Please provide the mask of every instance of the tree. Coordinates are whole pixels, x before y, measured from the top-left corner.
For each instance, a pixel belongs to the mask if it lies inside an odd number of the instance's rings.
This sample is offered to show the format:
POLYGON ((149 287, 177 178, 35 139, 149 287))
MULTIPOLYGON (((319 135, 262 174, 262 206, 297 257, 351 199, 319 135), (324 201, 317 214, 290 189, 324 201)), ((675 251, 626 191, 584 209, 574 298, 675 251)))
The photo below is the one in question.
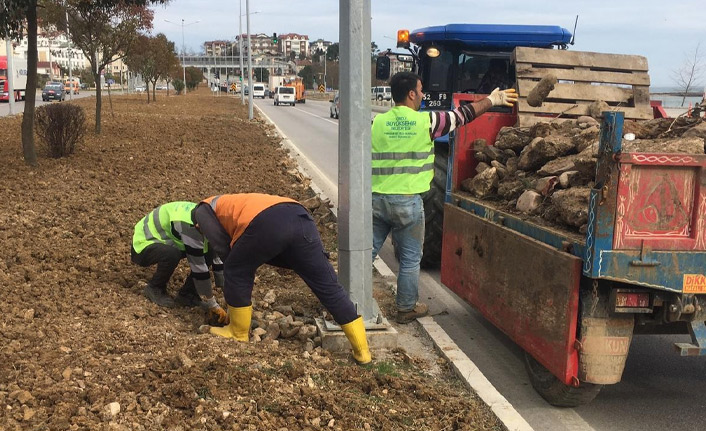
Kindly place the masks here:
POLYGON ((73 72, 75 75, 79 76, 82 84, 85 84, 90 87, 95 86, 95 83, 94 76, 90 69, 84 68, 73 72))
POLYGON ((160 79, 166 79, 173 65, 178 63, 178 62, 175 52, 175 44, 167 39, 163 33, 159 33, 154 37, 150 39, 150 53, 154 59, 155 74, 152 76, 153 90, 153 95, 152 100, 156 102, 156 82, 160 79))
POLYGON ((299 60, 305 60, 306 58, 306 53, 303 51, 301 51, 299 55, 299 60))
POLYGON ((0 4, 0 37, 20 40, 26 27, 28 46, 27 57, 28 71, 25 99, 24 111, 21 128, 22 144, 23 155, 25 162, 31 166, 37 166, 37 158, 34 141, 34 116, 37 81, 37 63, 38 59, 37 42, 37 0, 3 0, 0 4))
POLYGON ((327 60, 332 61, 336 61, 336 63, 339 59, 339 44, 337 43, 333 43, 327 48, 326 55, 327 60))
POLYGON ((264 68, 256 68, 255 70, 254 68, 255 78, 257 82, 267 82, 269 78, 269 70, 268 70, 264 68))
POLYGON ((317 48, 315 52, 312 55, 312 62, 317 63, 322 61, 321 58, 321 57, 324 53, 324 52, 321 48, 317 48))
POLYGON ((305 88, 313 88, 314 74, 314 72, 311 66, 307 65, 297 74, 301 77, 304 84, 305 88))
POLYGON ((700 51, 700 43, 698 43, 693 52, 686 54, 682 65, 677 69, 672 72, 672 79, 679 88, 679 92, 682 96, 682 101, 681 106, 684 106, 686 98, 691 90, 702 87, 701 80, 704 74, 704 58, 700 51))
POLYGON ((156 70, 155 59, 152 52, 152 38, 145 35, 139 35, 133 47, 127 55, 124 60, 129 69, 140 74, 146 85, 147 103, 149 104, 150 100, 149 85, 152 79, 152 77, 156 75, 156 70))
POLYGON ((289 56, 290 61, 295 61, 296 57, 296 52, 294 51, 290 51, 289 56))
MULTIPOLYGON (((73 42, 84 54, 89 60, 96 83, 100 83, 100 75, 107 65, 118 59, 122 59, 134 45, 140 31, 150 30, 154 13, 144 5, 150 3, 164 2, 164 0, 155 1, 145 0, 100 0, 96 1, 78 0, 64 0, 48 8, 48 19, 60 29, 66 30, 66 13, 68 13, 69 20, 70 35, 73 42)), ((101 129, 101 86, 96 84, 96 112, 95 133, 100 135, 101 129)))
POLYGON ((377 45, 373 40, 371 43, 371 56, 373 61, 375 61, 378 55, 379 51, 379 49, 377 45))
POLYGON ((193 90, 198 87, 198 86, 203 80, 203 72, 201 69, 194 67, 186 67, 186 86, 188 90, 193 90))
POLYGON ((174 82, 173 86, 178 94, 180 94, 184 87, 183 76, 183 70, 181 64, 177 56, 175 63, 171 65, 169 70, 165 78, 167 85, 167 96, 169 96, 169 86, 170 82, 174 82), (178 89, 177 87, 177 80, 180 84, 178 89))

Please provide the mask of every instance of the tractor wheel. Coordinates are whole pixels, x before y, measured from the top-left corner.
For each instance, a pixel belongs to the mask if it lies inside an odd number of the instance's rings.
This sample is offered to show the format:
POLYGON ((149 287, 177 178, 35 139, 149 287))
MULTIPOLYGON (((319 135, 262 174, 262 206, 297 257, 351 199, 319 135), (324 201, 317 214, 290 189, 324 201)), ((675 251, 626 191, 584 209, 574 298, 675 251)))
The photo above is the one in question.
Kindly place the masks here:
POLYGON ((443 208, 445 199, 446 185, 446 180, 448 168, 449 146, 447 143, 435 143, 435 149, 434 176, 432 181, 430 190, 422 196, 424 204, 425 218, 425 234, 423 252, 421 263, 421 268, 439 268, 441 261, 442 240, 443 232, 443 208))
POLYGON ((580 382, 580 386, 576 387, 566 385, 562 382, 531 356, 529 353, 525 352, 525 367, 529 376, 530 381, 535 390, 551 405, 559 407, 577 407, 591 402, 599 393, 603 385, 580 382))

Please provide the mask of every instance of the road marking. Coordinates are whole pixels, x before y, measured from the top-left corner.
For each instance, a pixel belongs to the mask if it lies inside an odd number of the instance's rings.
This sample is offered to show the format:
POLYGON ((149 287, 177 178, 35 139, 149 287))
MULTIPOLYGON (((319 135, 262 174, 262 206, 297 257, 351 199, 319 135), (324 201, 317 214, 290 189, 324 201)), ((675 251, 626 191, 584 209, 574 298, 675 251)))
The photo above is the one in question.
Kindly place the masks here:
POLYGON ((308 112, 302 109, 295 107, 293 108, 295 109, 302 112, 306 114, 325 121, 329 122, 333 124, 338 125, 338 122, 333 121, 324 117, 314 114, 308 112))

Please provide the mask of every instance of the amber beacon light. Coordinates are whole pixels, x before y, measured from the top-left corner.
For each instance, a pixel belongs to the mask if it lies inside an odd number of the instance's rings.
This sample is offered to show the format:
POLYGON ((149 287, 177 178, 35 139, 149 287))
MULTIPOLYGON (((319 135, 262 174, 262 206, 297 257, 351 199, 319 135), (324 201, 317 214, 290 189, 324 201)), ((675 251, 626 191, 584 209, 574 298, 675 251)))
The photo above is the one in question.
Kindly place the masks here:
POLYGON ((398 30, 397 35, 397 47, 400 48, 409 48, 410 44, 409 39, 409 30, 398 30))

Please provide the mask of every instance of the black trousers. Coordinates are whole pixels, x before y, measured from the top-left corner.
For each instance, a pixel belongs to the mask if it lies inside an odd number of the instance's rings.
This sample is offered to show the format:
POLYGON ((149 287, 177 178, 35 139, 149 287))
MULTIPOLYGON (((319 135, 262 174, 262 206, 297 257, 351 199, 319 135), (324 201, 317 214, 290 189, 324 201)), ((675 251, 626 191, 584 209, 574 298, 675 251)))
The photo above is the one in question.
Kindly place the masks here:
POLYGON ((271 207, 258 214, 228 252, 223 242, 223 229, 209 205, 203 204, 196 209, 196 218, 202 232, 219 253, 224 261, 224 272, 225 280, 224 295, 227 303, 234 307, 244 307, 250 305, 256 270, 264 263, 293 270, 301 277, 332 316, 341 325, 349 323, 358 317, 354 306, 344 289, 338 282, 337 276, 324 251, 320 236, 312 217, 305 208, 298 204, 290 203, 282 203, 271 207))
POLYGON ((157 266, 155 273, 149 283, 153 287, 166 291, 167 284, 181 259, 185 257, 185 253, 175 247, 164 244, 151 244, 144 249, 138 254, 132 247, 131 252, 132 262, 143 267, 148 267, 156 264, 157 266))

